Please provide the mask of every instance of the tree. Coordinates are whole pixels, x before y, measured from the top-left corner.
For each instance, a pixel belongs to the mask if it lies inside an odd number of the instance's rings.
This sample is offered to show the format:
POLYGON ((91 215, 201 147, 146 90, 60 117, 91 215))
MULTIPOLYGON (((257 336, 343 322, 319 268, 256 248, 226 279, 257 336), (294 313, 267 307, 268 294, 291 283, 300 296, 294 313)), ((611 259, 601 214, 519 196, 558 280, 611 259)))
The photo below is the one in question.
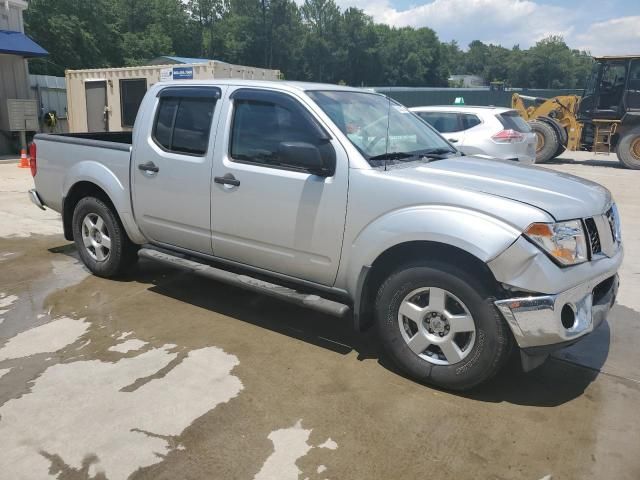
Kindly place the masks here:
POLYGON ((341 10, 333 0, 306 0, 300 8, 294 0, 91 0, 32 0, 25 14, 26 32, 50 51, 50 58, 30 60, 30 68, 33 73, 63 74, 65 69, 137 65, 161 55, 194 56, 281 70, 286 78, 358 85, 447 86, 451 74, 476 74, 488 81, 504 81, 510 86, 536 88, 581 88, 590 70, 593 61, 587 52, 570 49, 561 37, 551 36, 541 40, 527 50, 516 45, 510 49, 474 40, 464 52, 455 41, 442 43, 431 28, 391 27, 385 24, 377 24, 361 10, 353 7, 341 10))
POLYGON ((113 0, 96 0, 89 2, 81 0, 58 0, 54 2, 47 0, 32 0, 24 17, 26 31, 39 43, 46 46, 50 54, 49 58, 32 63, 31 73, 64 75, 64 69, 72 69, 123 65, 122 46, 122 37, 118 28, 118 21, 115 12, 113 0))

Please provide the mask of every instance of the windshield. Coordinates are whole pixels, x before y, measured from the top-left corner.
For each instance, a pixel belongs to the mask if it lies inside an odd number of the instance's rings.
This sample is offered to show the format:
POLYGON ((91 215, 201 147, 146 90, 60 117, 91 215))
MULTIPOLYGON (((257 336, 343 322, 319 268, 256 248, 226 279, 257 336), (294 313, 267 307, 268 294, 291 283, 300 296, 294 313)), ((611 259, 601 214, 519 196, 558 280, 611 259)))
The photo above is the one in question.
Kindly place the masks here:
POLYGON ((442 137, 424 122, 401 105, 379 94, 347 91, 307 91, 307 93, 342 131, 369 162, 373 166, 380 166, 380 162, 410 160, 425 154, 447 154, 458 153, 442 137))

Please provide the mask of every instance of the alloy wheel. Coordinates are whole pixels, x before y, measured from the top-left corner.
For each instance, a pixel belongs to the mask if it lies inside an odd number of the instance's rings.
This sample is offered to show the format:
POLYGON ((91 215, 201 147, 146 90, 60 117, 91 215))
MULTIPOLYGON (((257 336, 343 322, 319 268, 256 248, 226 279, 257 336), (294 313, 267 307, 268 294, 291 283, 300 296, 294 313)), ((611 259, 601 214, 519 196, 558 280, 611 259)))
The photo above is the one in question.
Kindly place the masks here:
POLYGON ((473 348, 476 336, 476 327, 470 311, 462 301, 450 292, 442 288, 430 287, 424 287, 411 291, 401 302, 398 314, 398 324, 403 338, 411 350, 422 359, 437 365, 452 365, 460 362, 466 358, 473 348))

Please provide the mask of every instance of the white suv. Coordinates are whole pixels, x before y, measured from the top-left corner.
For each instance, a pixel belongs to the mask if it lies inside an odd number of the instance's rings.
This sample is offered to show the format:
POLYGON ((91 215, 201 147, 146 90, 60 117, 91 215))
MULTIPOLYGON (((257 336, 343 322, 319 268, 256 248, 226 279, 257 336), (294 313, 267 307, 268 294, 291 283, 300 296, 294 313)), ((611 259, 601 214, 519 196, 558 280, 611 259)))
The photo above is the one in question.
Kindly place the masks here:
POLYGON ((515 110, 499 107, 453 106, 424 106, 409 109, 427 122, 466 155, 484 156, 530 164, 535 162, 536 137, 527 123, 515 110))

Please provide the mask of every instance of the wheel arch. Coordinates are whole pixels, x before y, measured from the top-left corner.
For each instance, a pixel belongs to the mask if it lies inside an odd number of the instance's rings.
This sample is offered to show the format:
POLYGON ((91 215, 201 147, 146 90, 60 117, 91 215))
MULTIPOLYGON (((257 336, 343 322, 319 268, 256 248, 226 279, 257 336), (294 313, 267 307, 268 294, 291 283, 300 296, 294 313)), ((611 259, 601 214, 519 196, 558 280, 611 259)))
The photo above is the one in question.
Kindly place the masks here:
POLYGON ((94 193, 98 194, 110 204, 125 230, 131 241, 137 244, 141 244, 147 241, 138 228, 133 215, 128 177, 128 169, 126 174, 118 175, 104 164, 94 161, 81 161, 74 165, 66 175, 62 190, 62 213, 65 238, 71 240, 72 235, 70 227, 75 206, 81 197, 94 193))
POLYGON ((132 231, 120 214, 119 210, 109 194, 98 184, 88 180, 80 180, 73 184, 68 190, 66 194, 63 198, 61 214, 62 215, 63 229, 65 239, 73 242, 73 227, 72 223, 74 210, 80 200, 90 196, 98 198, 105 202, 112 210, 116 217, 123 226, 125 231, 130 239, 135 243, 142 243, 136 235, 142 235, 137 231, 137 227, 132 231))
POLYGON ((120 218, 113 202, 105 190, 95 183, 85 180, 81 180, 72 185, 63 199, 62 212, 62 218, 65 238, 70 241, 73 241, 72 221, 75 208, 78 203, 81 199, 89 196, 98 198, 105 202, 113 210, 115 215, 120 218))
POLYGON ((626 134, 640 127, 640 113, 634 113, 626 113, 622 119, 621 118, 621 123, 616 133, 616 147, 618 141, 626 134))
POLYGON ((356 331, 361 331, 367 328, 371 323, 373 305, 377 290, 387 276, 400 267, 417 259, 426 260, 436 260, 447 258, 447 263, 464 264, 468 272, 480 279, 488 285, 494 285, 497 289, 499 284, 486 263, 475 255, 457 246, 436 241, 419 240, 400 243, 385 250, 368 266, 363 267, 358 278, 353 310, 354 324, 356 331))

